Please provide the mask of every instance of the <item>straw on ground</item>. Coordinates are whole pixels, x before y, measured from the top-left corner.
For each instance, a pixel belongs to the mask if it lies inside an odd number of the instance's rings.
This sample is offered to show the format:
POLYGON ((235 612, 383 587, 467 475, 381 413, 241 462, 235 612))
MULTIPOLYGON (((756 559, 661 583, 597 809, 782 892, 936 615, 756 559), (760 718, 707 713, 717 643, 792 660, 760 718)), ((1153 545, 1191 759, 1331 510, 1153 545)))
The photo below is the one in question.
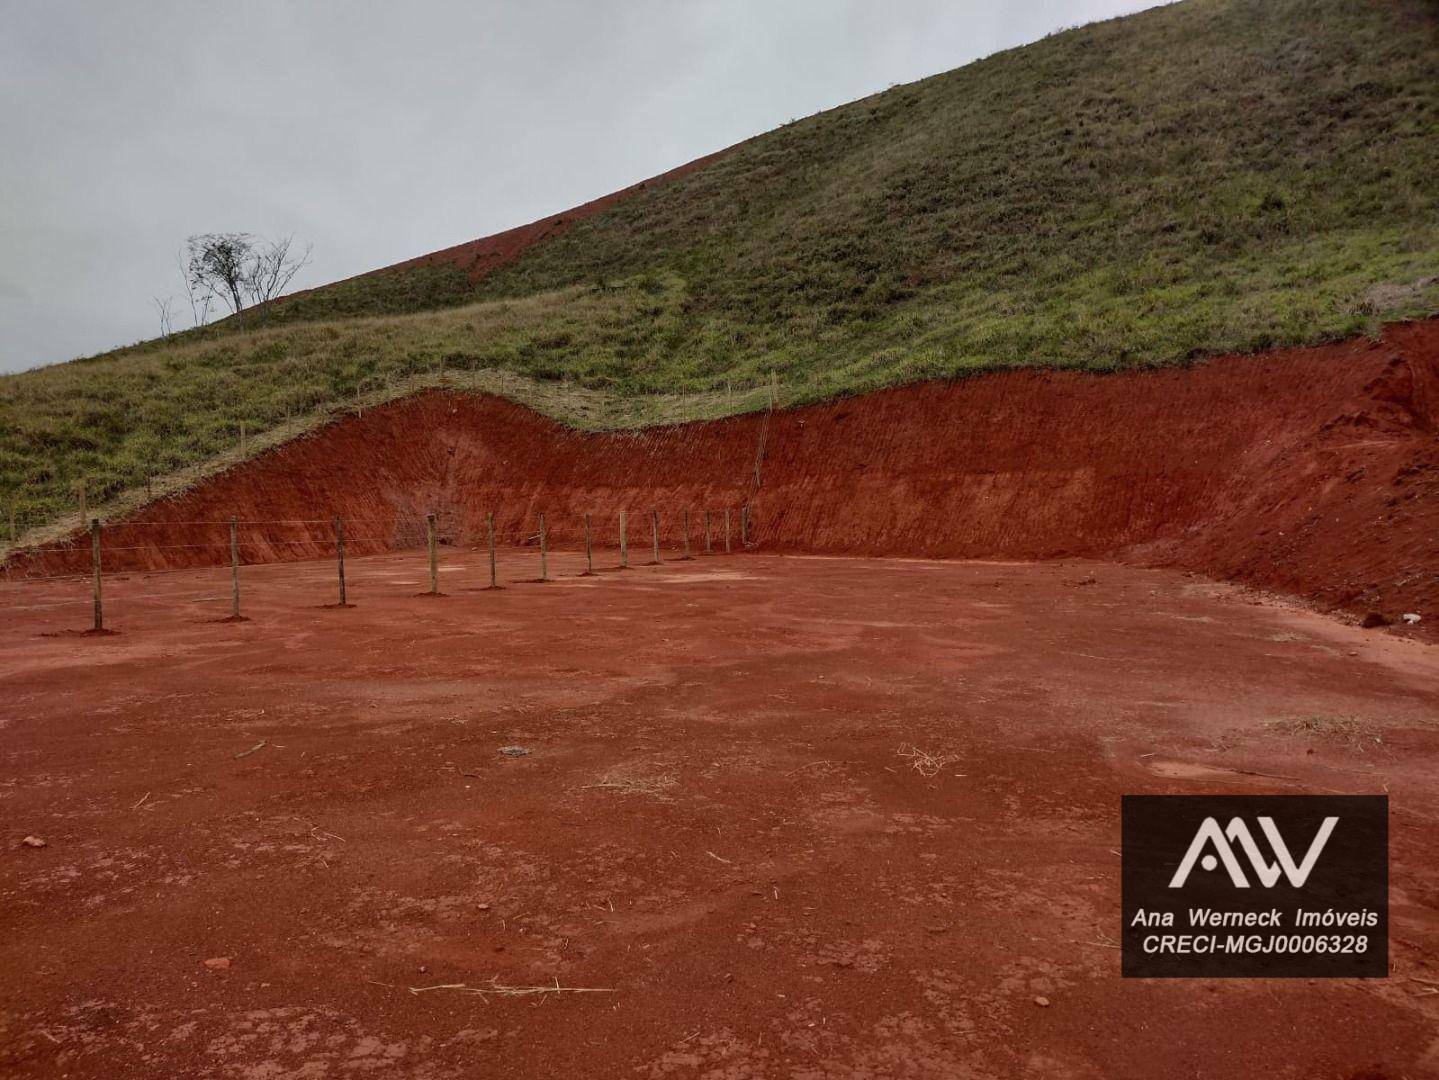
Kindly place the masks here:
POLYGON ((897 754, 908 761, 911 767, 927 778, 937 775, 942 769, 959 760, 958 755, 948 754, 936 754, 925 751, 909 743, 904 743, 896 750, 897 754))
POLYGON ((620 770, 610 770, 593 783, 584 786, 588 789, 593 788, 615 791, 625 795, 643 795, 663 801, 669 801, 668 791, 677 785, 678 781, 676 777, 667 773, 644 776, 631 774, 620 770))
POLYGON ((412 995, 438 991, 450 991, 485 996, 518 997, 565 993, 612 993, 617 991, 613 988, 561 986, 557 978, 552 985, 515 986, 500 983, 495 976, 489 983, 479 986, 457 983, 407 988, 412 995))

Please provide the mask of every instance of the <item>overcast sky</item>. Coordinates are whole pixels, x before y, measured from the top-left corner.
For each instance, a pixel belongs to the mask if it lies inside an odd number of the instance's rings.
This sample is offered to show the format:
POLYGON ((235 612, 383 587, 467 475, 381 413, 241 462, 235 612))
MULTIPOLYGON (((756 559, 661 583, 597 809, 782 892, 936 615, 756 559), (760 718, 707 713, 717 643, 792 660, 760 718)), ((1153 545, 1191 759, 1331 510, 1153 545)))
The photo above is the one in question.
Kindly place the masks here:
POLYGON ((173 295, 189 317, 173 255, 189 233, 219 231, 290 234, 314 244, 314 257, 293 288, 330 281, 546 216, 802 116, 1032 40, 1055 30, 1152 6, 1154 0, 442 0, 318 2, 252 0, 231 6, 155 0, 0 0, 0 371, 13 371, 100 351, 158 333, 151 297, 173 295))

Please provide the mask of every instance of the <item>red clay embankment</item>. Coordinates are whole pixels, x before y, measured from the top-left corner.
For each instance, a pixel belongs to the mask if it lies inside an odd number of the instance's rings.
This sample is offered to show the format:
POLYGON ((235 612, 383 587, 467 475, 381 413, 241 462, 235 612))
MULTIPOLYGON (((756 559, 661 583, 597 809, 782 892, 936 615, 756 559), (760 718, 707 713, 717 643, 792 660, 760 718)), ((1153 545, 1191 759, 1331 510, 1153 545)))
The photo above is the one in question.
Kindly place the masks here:
MULTIPOLYGON (((660 508, 667 545, 679 542, 679 509, 751 505, 755 544, 772 551, 951 557, 1047 558, 1084 555, 1181 568, 1285 592, 1348 611, 1420 612, 1430 628, 1439 609, 1439 319, 1390 327, 1381 338, 1210 361, 1193 367, 1108 375, 1028 370, 910 386, 804 408, 621 434, 579 434, 508 401, 457 393, 431 392, 340 421, 142 512, 146 521, 313 519, 315 524, 243 525, 246 561, 315 557, 333 552, 327 518, 343 514, 358 552, 416 543, 423 514, 436 511, 447 543, 482 543, 489 511, 506 543, 530 538, 543 511, 554 543, 577 541, 583 512, 612 540, 616 510, 629 508, 634 557, 648 557, 648 510, 660 508)), ((224 536, 213 526, 107 528, 107 566, 157 569, 222 561, 224 536)), ((29 559, 13 571, 36 573, 82 568, 89 555, 78 550, 29 559)))

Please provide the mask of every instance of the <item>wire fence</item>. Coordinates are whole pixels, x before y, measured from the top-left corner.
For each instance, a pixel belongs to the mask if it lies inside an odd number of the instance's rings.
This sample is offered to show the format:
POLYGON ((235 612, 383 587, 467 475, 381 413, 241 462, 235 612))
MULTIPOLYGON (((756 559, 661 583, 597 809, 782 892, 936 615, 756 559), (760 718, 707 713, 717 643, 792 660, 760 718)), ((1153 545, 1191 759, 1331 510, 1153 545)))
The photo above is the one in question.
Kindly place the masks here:
POLYGON ((92 631, 104 633, 106 615, 116 606, 230 601, 228 618, 242 622, 248 571, 269 566, 333 563, 335 573, 328 591, 333 606, 351 606, 355 562, 413 550, 422 554, 429 594, 439 595, 443 553, 461 548, 488 554, 476 575, 485 589, 499 587, 499 550, 528 552, 536 575, 521 580, 543 582, 551 579, 550 555, 561 549, 584 556, 583 575, 746 550, 755 546, 752 512, 749 503, 715 508, 657 507, 643 511, 483 513, 454 510, 423 515, 382 515, 324 518, 124 521, 107 523, 92 519, 86 536, 26 549, 0 572, 0 615, 84 606, 92 608, 92 631), (203 593, 178 597, 173 591, 139 592, 113 590, 116 583, 173 574, 190 574, 203 593), (55 598, 42 591, 42 585, 89 584, 79 597, 55 598), (212 583, 208 571, 221 571, 212 583))

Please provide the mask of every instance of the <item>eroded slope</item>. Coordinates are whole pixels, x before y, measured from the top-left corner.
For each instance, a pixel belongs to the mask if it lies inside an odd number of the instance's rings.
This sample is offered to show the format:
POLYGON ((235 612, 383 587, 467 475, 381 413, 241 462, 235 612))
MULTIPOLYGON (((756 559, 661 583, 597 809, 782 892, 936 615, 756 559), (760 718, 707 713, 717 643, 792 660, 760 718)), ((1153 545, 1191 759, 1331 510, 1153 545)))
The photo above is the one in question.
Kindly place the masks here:
MULTIPOLYGON (((1084 555, 1187 568, 1357 611, 1432 612, 1439 600, 1439 321, 1392 326, 1381 339, 1212 361, 1190 368, 1107 375, 1027 371, 911 386, 804 408, 618 434, 577 433, 507 400, 452 392, 428 392, 333 424, 138 514, 147 524, 107 526, 107 566, 155 570, 225 559, 221 526, 192 523, 242 520, 247 561, 323 557, 333 553, 332 516, 343 515, 355 554, 418 543, 424 515, 435 512, 446 544, 481 544, 491 512, 502 543, 532 541, 542 512, 554 544, 578 542, 585 513, 609 536, 619 509, 631 512, 637 544, 646 542, 648 511, 659 511, 665 544, 679 544, 681 510, 701 511, 750 506, 754 544, 767 550, 888 556, 1042 558, 1084 555)), ((34 555, 12 567, 12 573, 46 573, 88 566, 88 550, 79 538, 73 548, 34 555)))

